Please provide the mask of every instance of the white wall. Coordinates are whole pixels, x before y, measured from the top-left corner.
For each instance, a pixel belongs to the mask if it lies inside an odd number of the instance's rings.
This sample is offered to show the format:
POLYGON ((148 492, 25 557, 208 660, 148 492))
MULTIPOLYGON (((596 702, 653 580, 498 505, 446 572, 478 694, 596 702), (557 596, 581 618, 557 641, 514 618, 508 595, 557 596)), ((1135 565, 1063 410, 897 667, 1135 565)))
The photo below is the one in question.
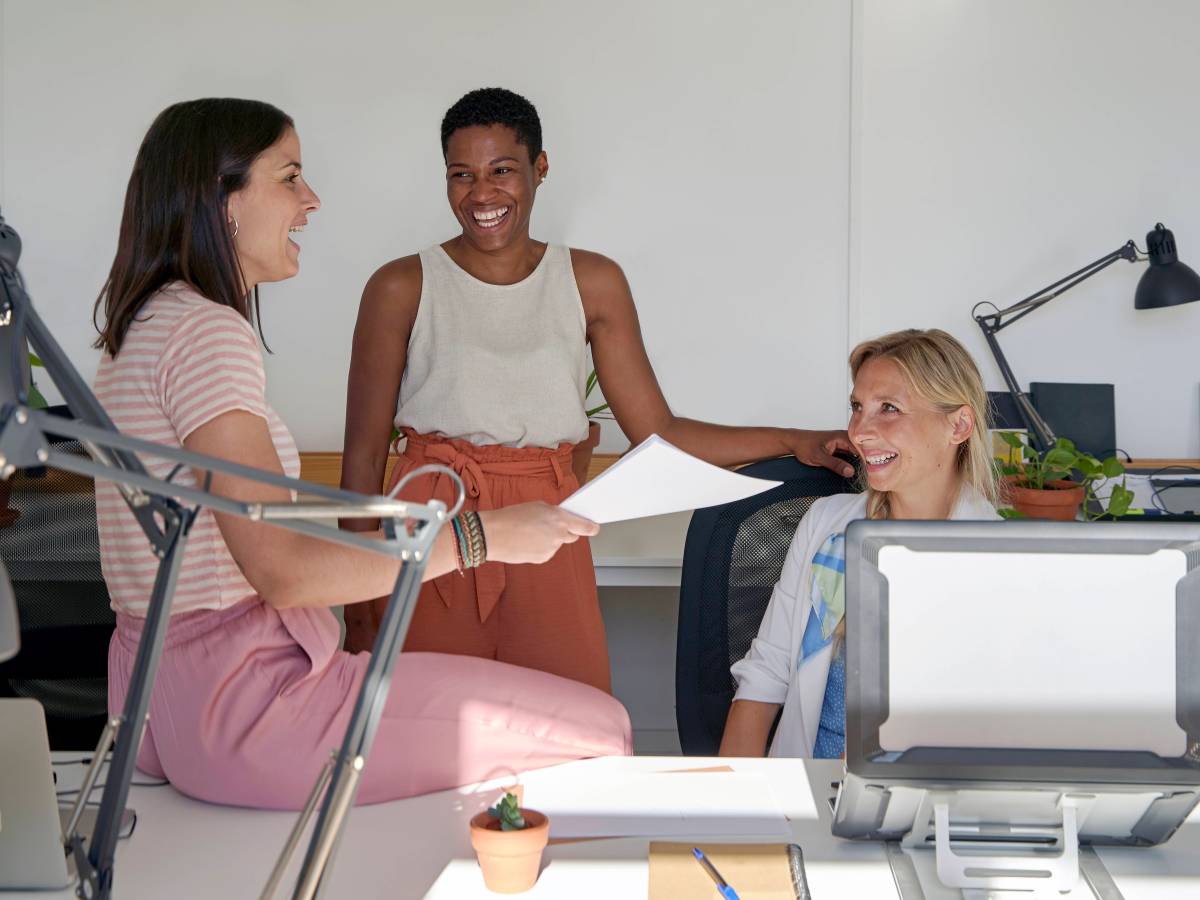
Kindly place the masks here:
MULTIPOLYGON (((25 240, 23 268, 39 308, 86 376, 95 370, 90 308, 111 261, 125 183, 139 142, 155 113, 172 101, 206 95, 248 96, 272 101, 296 117, 307 175, 325 203, 304 234, 301 277, 264 290, 270 397, 305 449, 340 449, 350 340, 361 286, 378 264, 451 236, 455 225, 444 200, 438 128, 443 110, 470 88, 500 83, 527 95, 540 109, 552 171, 534 214, 534 235, 607 253, 623 265, 633 286, 651 359, 677 413, 734 423, 837 424, 844 421, 849 111, 850 7, 840 0, 719 3, 549 0, 506 5, 470 0, 448 5, 382 2, 121 2, 65 4, 3 1, 3 211, 25 240)), ((603 447, 624 446, 612 432, 603 447)))
MULTIPOLYGON (((86 375, 95 367, 89 308, 111 258, 125 180, 140 137, 156 112, 171 101, 210 93, 262 97, 293 113, 300 126, 307 170, 326 204, 306 232, 301 278, 265 290, 271 397, 306 449, 340 448, 349 340, 361 284, 380 262, 447 237, 455 225, 442 198, 437 126, 445 107, 472 86, 501 83, 528 94, 542 111, 553 174, 539 200, 534 233, 607 253, 623 264, 635 289, 648 346, 669 398, 679 413, 731 422, 829 424, 845 421, 845 351, 855 340, 901 326, 942 326, 968 341, 993 389, 1002 385, 968 312, 979 299, 1010 303, 1163 222, 1175 230, 1183 258, 1200 269, 1200 125, 1192 93, 1200 78, 1200 7, 1189 0, 1011 0, 1005 4, 933 0, 813 0, 806 2, 529 2, 507 7, 471 0, 448 6, 364 2, 60 3, 0 0, 3 22, 0 121, 0 205, 26 241, 24 269, 40 307, 86 375)), ((1143 267, 1120 263, 1000 336, 1021 380, 1112 381, 1116 386, 1119 443, 1138 455, 1200 455, 1200 393, 1193 349, 1200 306, 1134 314, 1129 297, 1143 267)), ((621 445, 610 428, 604 447, 621 445)))
MULTIPOLYGON (((1175 231, 1181 258, 1200 271, 1200 128, 1195 91, 1200 72, 1194 37, 1200 29, 1200 6, 1189 0, 1070 0, 987 3, 950 0, 866 0, 857 7, 854 220, 851 338, 864 337, 903 326, 942 327, 966 339, 994 390, 1003 384, 969 312, 980 299, 1006 306, 1134 239, 1144 250, 1146 233, 1159 220, 1175 231)), ((1200 456, 1199 364, 1200 304, 1135 313, 1131 296, 1145 265, 1121 261, 999 336, 1019 380, 1112 382, 1116 387, 1118 443, 1136 456, 1200 456)))

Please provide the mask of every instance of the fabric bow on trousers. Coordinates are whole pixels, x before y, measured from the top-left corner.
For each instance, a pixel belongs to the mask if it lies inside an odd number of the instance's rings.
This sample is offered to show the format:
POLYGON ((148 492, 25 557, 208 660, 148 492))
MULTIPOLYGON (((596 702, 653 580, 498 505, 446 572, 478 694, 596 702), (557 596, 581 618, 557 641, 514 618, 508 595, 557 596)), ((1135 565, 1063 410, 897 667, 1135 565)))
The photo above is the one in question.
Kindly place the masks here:
MULTIPOLYGON (((599 611, 594 568, 587 538, 565 545, 546 563, 517 565, 489 561, 476 569, 450 573, 424 583, 404 647, 406 651, 454 653, 485 657, 546 671, 610 691, 609 663, 603 623, 599 611)), ((485 446, 404 430, 405 447, 389 479, 388 492, 411 470, 425 464, 441 464, 460 475, 467 493, 464 508, 484 511, 537 500, 557 505, 579 487, 571 467, 572 443, 552 449, 485 446)), ((370 650, 389 598, 346 607, 347 650, 370 650)), ((452 478, 433 474, 415 477, 398 496, 420 502, 438 499, 452 507, 457 490, 452 478)))

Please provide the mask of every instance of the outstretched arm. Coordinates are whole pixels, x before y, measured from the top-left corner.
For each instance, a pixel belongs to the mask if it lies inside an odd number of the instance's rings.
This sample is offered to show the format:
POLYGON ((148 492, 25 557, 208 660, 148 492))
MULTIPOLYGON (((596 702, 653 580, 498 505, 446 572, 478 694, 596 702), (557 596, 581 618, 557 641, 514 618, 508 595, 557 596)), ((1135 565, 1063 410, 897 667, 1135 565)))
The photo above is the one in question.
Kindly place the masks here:
MULTIPOLYGON (((220 513, 214 514, 223 539, 248 582, 267 603, 275 607, 323 607, 367 600, 390 592, 400 569, 394 558, 337 544, 263 523, 220 513)), ((540 563, 550 558, 561 545, 598 532, 596 524, 540 501, 480 513, 490 559, 512 563, 540 563)), ((195 430, 183 441, 186 449, 280 474, 284 474, 265 419, 247 411, 235 410, 221 414, 195 430)), ((289 490, 215 471, 210 487, 214 493, 245 502, 290 502, 289 490)), ((456 566, 452 529, 444 526, 435 540, 423 579, 427 580, 452 571, 456 566)))
POLYGON ((687 452, 717 465, 728 466, 791 454, 806 464, 824 466, 847 477, 853 474, 853 467, 833 455, 836 450, 853 450, 844 431, 813 431, 787 428, 723 426, 673 415, 667 404, 647 356, 630 287, 619 265, 601 255, 572 249, 572 260, 588 323, 588 335, 600 385, 620 427, 635 445, 654 432, 687 452))

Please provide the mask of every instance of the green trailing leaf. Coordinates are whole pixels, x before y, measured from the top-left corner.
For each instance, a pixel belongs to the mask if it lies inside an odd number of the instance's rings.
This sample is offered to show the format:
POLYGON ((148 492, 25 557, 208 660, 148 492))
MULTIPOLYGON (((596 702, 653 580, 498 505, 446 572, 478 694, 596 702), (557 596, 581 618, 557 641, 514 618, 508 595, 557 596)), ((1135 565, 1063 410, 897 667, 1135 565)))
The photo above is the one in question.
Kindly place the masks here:
POLYGON ((1122 516, 1128 513, 1134 499, 1134 493, 1126 487, 1123 479, 1121 484, 1114 486, 1110 495, 1108 503, 1108 513, 1114 516, 1122 516))
POLYGON ((31 352, 30 351, 28 355, 31 366, 38 367, 44 367, 43 363, 38 356, 31 352))
MULTIPOLYGON (((586 380, 584 397, 585 401, 591 394, 598 384, 598 376, 594 367, 588 375, 586 380)), ((585 416, 590 419, 593 416, 610 408, 609 403, 605 402, 601 404, 585 410, 585 416)))
POLYGON ((1027 518, 1026 514, 1013 508, 1000 508, 997 511, 1000 516, 1005 519, 1020 519, 1027 518))
POLYGON ((28 399, 31 409, 44 409, 48 407, 48 403, 35 384, 30 384, 28 399))
POLYGON ((1114 478, 1123 475, 1125 470, 1123 465, 1115 456, 1106 458, 1102 464, 1102 473, 1105 478, 1114 478))
POLYGON ((1024 448, 1026 444, 1017 433, 1010 431, 1002 431, 997 432, 1002 441, 1011 448, 1017 449, 1024 448))
POLYGON ((1074 467, 1079 459, 1079 454, 1074 451, 1060 447, 1056 447, 1048 452, 1044 458, 1044 467, 1067 471, 1074 467))
POLYGON ((488 814, 499 820, 501 830, 506 831, 520 830, 526 828, 526 822, 519 808, 517 797, 511 793, 506 793, 497 804, 487 810, 488 814))

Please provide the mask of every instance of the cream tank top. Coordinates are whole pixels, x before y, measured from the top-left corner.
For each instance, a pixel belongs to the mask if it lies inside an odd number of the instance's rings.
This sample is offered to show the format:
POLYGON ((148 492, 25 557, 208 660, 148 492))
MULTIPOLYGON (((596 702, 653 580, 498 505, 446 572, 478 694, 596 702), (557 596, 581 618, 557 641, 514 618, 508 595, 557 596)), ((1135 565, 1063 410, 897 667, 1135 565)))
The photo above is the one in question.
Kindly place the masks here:
POLYGON ((421 252, 422 288, 398 399, 395 426, 469 441, 477 445, 496 444, 513 447, 554 447, 563 442, 580 442, 589 433, 584 404, 586 381, 586 322, 568 247, 547 245, 542 259, 531 274, 514 285, 495 285, 483 282, 459 267, 439 245, 421 252))

